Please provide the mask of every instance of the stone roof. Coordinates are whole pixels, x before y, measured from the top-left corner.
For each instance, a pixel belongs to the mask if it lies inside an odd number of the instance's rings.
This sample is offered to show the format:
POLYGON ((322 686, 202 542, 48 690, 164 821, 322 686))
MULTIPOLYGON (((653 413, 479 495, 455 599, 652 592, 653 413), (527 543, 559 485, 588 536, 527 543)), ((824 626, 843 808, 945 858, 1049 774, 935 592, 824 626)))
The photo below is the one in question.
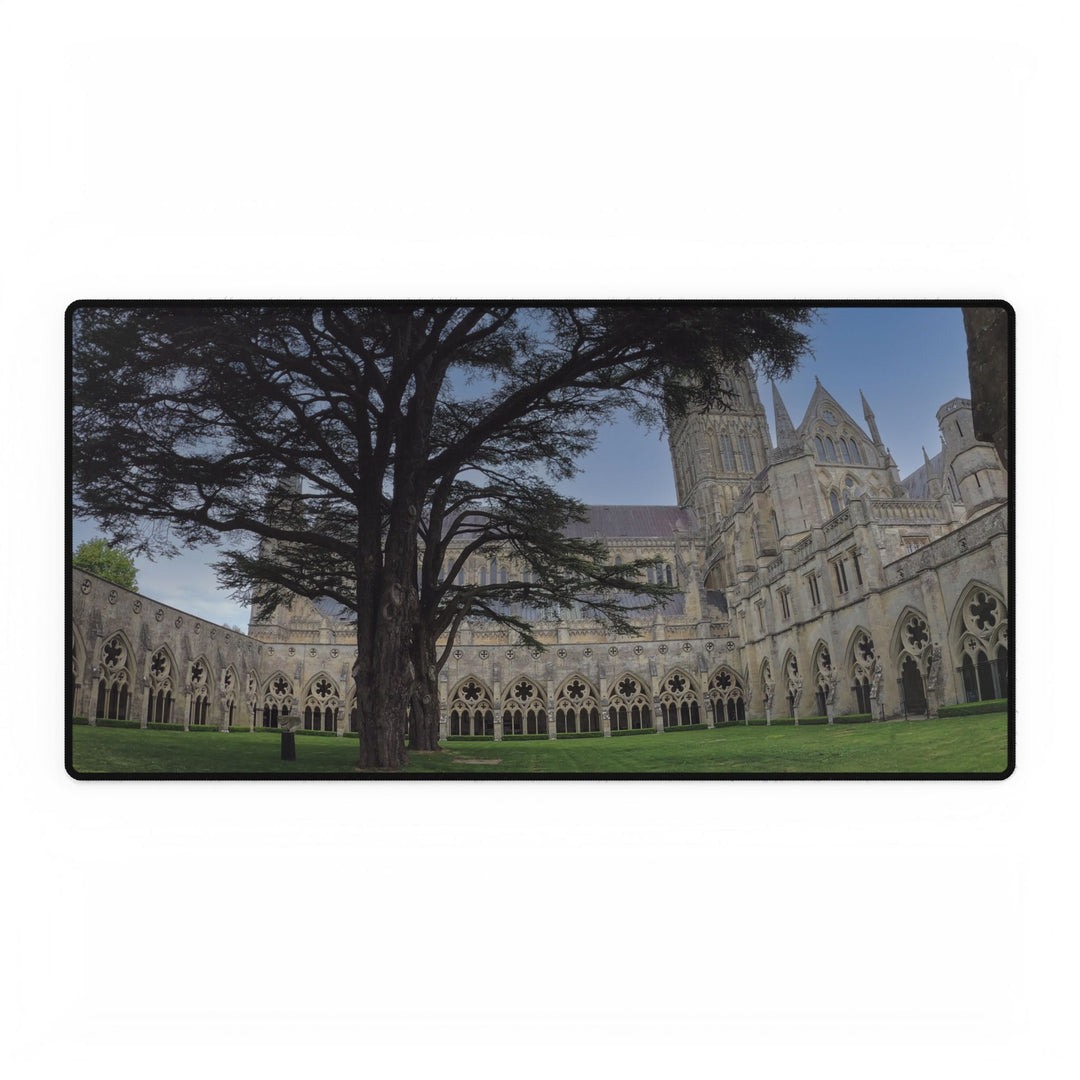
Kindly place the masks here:
POLYGON ((690 509, 677 506, 613 505, 595 505, 587 507, 586 521, 569 523, 564 534, 572 538, 645 538, 670 539, 675 531, 686 532, 696 529, 696 519, 690 509))
MULTIPOLYGON (((911 499, 924 499, 929 498, 929 482, 930 476, 925 463, 899 482, 911 499)), ((930 459, 930 466, 934 477, 941 477, 943 469, 943 452, 939 452, 936 456, 930 459)))

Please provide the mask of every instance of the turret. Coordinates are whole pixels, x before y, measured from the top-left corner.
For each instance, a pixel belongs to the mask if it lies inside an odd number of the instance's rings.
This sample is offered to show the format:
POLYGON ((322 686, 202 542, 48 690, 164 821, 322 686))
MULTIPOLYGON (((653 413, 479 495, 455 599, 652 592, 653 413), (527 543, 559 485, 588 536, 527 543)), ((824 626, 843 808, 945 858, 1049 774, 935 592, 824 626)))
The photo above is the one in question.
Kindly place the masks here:
POLYGON ((1008 479, 992 444, 975 439, 971 403, 968 399, 955 398, 938 409, 937 418, 943 442, 943 468, 950 472, 957 486, 968 517, 1008 499, 1008 479))

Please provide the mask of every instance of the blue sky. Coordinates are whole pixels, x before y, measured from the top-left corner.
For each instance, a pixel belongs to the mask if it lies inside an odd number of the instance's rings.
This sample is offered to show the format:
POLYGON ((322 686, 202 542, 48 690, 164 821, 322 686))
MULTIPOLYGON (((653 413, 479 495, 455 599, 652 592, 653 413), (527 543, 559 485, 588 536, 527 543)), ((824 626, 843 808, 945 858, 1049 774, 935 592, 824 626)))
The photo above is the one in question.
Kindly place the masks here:
MULTIPOLYGON (((875 414, 880 433, 904 477, 922 465, 922 445, 931 457, 941 448, 935 416, 938 407, 955 396, 968 397, 965 335, 959 308, 821 308, 822 320, 812 328, 814 354, 779 390, 794 424, 799 425, 818 377, 828 392, 858 423, 863 424, 859 390, 863 391, 875 414)), ((647 431, 627 421, 610 425, 601 433, 596 450, 583 461, 581 474, 566 488, 587 503, 620 504, 674 504, 675 492, 667 443, 658 431, 647 431)), ((149 597, 212 621, 247 628, 248 612, 219 589, 209 563, 214 557, 213 551, 187 553, 173 560, 137 560, 139 589, 149 597)), ((73 528, 74 545, 96 534, 93 527, 77 520, 73 528)), ((763 382, 759 389, 771 426, 773 422, 771 389, 763 382)))

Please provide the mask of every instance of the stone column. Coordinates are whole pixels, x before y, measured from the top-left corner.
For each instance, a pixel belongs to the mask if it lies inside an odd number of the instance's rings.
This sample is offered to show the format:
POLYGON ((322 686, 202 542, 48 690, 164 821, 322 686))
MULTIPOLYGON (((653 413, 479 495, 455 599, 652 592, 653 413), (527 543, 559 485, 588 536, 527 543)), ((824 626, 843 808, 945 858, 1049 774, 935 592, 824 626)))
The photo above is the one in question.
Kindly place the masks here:
POLYGON ((439 711, 439 727, 438 742, 445 742, 449 735, 448 696, 448 677, 443 673, 439 678, 438 689, 439 711))
POLYGON ((188 684, 184 689, 183 730, 186 732, 190 730, 190 719, 192 696, 192 687, 188 684))
POLYGON ((658 734, 664 733, 665 728, 664 723, 663 712, 658 698, 654 697, 652 700, 653 714, 655 727, 658 734))
POLYGON ((557 738, 555 712, 555 697, 553 679, 551 673, 545 672, 545 686, 547 725, 548 729, 547 733, 549 741, 557 738))
POLYGON ((603 737, 607 738, 611 737, 611 710, 609 701, 606 697, 601 700, 600 708, 601 730, 603 737))
POLYGON ((699 709, 707 728, 715 728, 715 713, 714 704, 710 697, 703 691, 700 696, 699 705, 699 709))
POLYGON ((91 678, 88 685, 88 692, 86 702, 86 714, 88 719, 88 723, 92 726, 96 726, 96 715, 98 690, 101 679, 100 669, 96 667, 92 669, 91 678))

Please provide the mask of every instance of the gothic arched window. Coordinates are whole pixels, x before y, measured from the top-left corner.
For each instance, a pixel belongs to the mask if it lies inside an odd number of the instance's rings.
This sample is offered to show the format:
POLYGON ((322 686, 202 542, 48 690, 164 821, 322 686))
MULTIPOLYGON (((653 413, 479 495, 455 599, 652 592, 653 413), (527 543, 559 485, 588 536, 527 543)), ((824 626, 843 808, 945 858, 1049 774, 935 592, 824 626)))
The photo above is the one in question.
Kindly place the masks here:
POLYGON ((830 437, 826 437, 825 443, 827 456, 830 462, 837 462, 837 456, 834 444, 830 437))
POLYGON ((753 457, 748 437, 744 433, 739 436, 740 453, 742 457, 744 470, 752 472, 754 469, 754 464, 753 457))
POLYGON ((725 471, 734 471, 735 467, 733 450, 731 441, 729 435, 723 435, 721 439, 721 448, 723 463, 723 467, 725 471))
POLYGON ((815 436, 815 440, 818 460, 823 462, 827 459, 823 442, 820 436, 815 436))
POLYGON ((853 438, 850 442, 850 446, 853 463, 862 464, 862 459, 859 452, 858 445, 853 438))
POLYGON ((830 505, 834 514, 840 513, 840 506, 836 491, 831 491, 829 494, 830 505))

